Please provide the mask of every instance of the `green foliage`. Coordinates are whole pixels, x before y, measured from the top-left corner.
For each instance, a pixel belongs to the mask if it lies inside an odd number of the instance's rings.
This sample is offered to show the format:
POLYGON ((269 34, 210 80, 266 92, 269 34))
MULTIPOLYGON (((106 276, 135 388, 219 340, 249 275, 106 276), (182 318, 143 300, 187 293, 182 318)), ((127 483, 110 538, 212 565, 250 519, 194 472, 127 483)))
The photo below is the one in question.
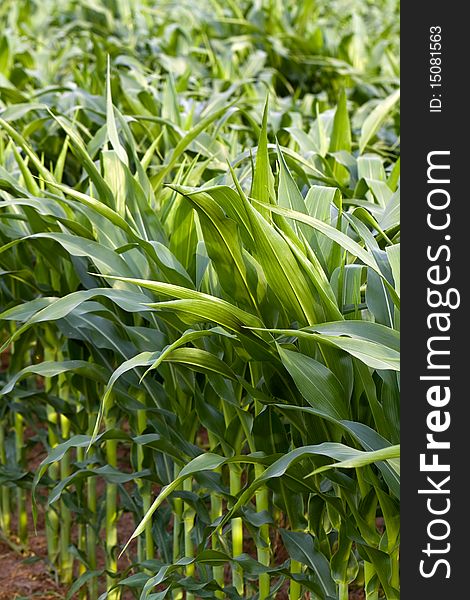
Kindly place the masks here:
POLYGON ((1 526, 8 535, 13 508, 25 517, 25 490, 32 489, 34 511, 47 495, 49 558, 62 581, 83 598, 116 598, 127 588, 138 598, 272 598, 346 600, 350 589, 365 588, 367 600, 399 598, 399 252, 398 9, 395 1, 280 2, 273 0, 152 2, 148 0, 5 1, 0 8, 0 337, 5 367, 0 376, 0 444, 1 526), (34 474, 28 472, 23 445, 41 443, 48 455, 34 474), (123 512, 134 516, 137 553, 117 535, 123 512), (106 563, 100 565, 95 548, 103 538, 106 563), (80 575, 72 584, 70 556, 80 575), (127 568, 117 562, 120 551, 127 555, 127 568))

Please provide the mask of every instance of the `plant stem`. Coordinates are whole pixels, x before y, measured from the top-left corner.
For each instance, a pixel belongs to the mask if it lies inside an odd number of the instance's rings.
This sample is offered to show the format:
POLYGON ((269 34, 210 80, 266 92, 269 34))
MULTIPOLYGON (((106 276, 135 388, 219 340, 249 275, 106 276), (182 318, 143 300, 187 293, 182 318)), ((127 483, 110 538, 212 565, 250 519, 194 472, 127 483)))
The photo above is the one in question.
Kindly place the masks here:
MULTIPOLYGON (((152 522, 151 520, 146 524, 145 531, 145 536, 144 541, 141 541, 139 547, 140 557, 139 561, 146 560, 150 560, 154 558, 154 545, 152 531, 152 522)), ((143 510, 143 516, 147 513, 151 505, 151 486, 150 482, 140 479, 139 482, 139 490, 142 498, 143 510)), ((137 425, 139 434, 141 434, 145 431, 147 424, 147 415, 145 410, 139 410, 137 413, 137 425)), ((138 458, 138 469, 142 471, 144 467, 143 463, 144 459, 143 446, 139 445, 137 450, 138 458)))
MULTIPOLYGON (((258 561, 262 564, 268 566, 270 565, 270 548, 269 525, 265 524, 260 527, 260 536, 265 545, 264 547, 259 547, 257 550, 258 561)), ((257 512, 265 511, 269 511, 269 493, 267 488, 261 488, 256 495, 256 502, 257 512)), ((259 575, 259 600, 264 600, 269 597, 270 589, 270 577, 268 573, 263 573, 259 575)), ((255 475, 257 478, 261 476, 264 470, 263 465, 255 465, 255 475)))
MULTIPOLYGON (((145 560, 150 560, 154 558, 155 552, 152 530, 152 525, 151 521, 146 525, 145 532, 145 560)), ((143 507, 143 513, 146 514, 150 510, 151 504, 151 486, 150 482, 144 482, 142 487, 143 507)))
MULTIPOLYGON (((78 542, 78 550, 86 556, 87 549, 86 540, 86 526, 82 520, 79 521, 77 534, 78 542)), ((81 482, 76 485, 80 506, 83 506, 83 482, 81 482)), ((83 462, 85 458, 85 448, 77 448, 77 462, 83 462)), ((87 600, 87 592, 85 587, 83 587, 78 591, 79 600, 87 600)), ((79 565, 78 575, 80 576, 86 572, 86 566, 81 561, 79 565)))
MULTIPOLYGON (((48 553, 48 558, 52 566, 58 566, 59 552, 60 522, 60 518, 58 512, 58 508, 54 504, 46 513, 46 533, 48 553)), ((53 407, 48 404, 47 407, 48 435, 48 443, 51 450, 55 448, 60 442, 58 432, 59 415, 53 407)), ((53 485, 59 480, 59 464, 55 462, 48 467, 48 475, 53 485)), ((56 354, 52 344, 50 348, 47 345, 44 350, 44 357, 46 361, 55 360, 56 354)), ((46 393, 50 393, 52 389, 52 385, 51 381, 48 377, 45 381, 45 389, 46 393)))
MULTIPOLYGON (((28 528, 25 490, 19 486, 17 489, 17 516, 18 520, 17 529, 18 536, 21 544, 26 544, 28 536, 28 528)), ((14 416, 16 459, 19 466, 24 466, 24 421, 23 417, 20 413, 16 412, 14 416)))
MULTIPOLYGON (((71 526, 72 520, 71 513, 64 500, 60 500, 60 516, 61 524, 60 531, 60 579, 62 583, 68 584, 72 582, 73 576, 73 558, 69 550, 71 539, 71 526)), ((62 481, 70 476, 70 456, 66 451, 60 463, 60 477, 62 481)), ((70 420, 64 415, 60 416, 61 431, 63 439, 66 440, 70 437, 70 420)))
MULTIPOLYGON (((56 506, 49 508, 46 513, 46 532, 48 552, 48 557, 51 564, 56 566, 59 554, 59 540, 60 520, 56 506)), ((58 414, 49 405, 47 409, 48 415, 48 439, 51 450, 58 445, 58 437, 54 428, 58 421, 58 414)), ((56 462, 51 464, 48 470, 48 474, 52 483, 56 482, 59 478, 59 464, 56 462)))
MULTIPOLYGON (((210 501, 211 503, 211 509, 210 511, 211 521, 214 522, 223 515, 223 511, 222 498, 216 493, 212 493, 210 501)), ((214 579, 221 588, 223 588, 225 583, 224 578, 224 565, 219 566, 214 566, 212 570, 214 579)), ((211 432, 208 432, 210 450, 213 451, 217 444, 212 435, 211 432)), ((220 544, 216 535, 212 535, 212 550, 218 550, 220 544)), ((225 594, 221 591, 215 591, 215 597, 218 598, 223 599, 225 594)), ((217 468, 215 471, 220 474, 222 472, 221 468, 217 468)))
MULTIPOLYGON (((260 527, 260 537, 265 546, 257 548, 257 557, 259 562, 266 566, 270 566, 270 548, 269 525, 265 524, 260 527)), ((268 489, 265 487, 259 489, 256 495, 256 504, 257 512, 268 511, 270 506, 268 489)), ((265 600, 270 595, 270 577, 268 573, 263 573, 258 576, 259 594, 259 600, 265 600)), ((258 478, 263 474, 265 468, 261 465, 255 465, 255 477, 258 478)), ((262 409, 262 405, 255 399, 255 414, 258 415, 262 409)), ((248 438, 250 449, 255 450, 251 434, 248 438)), ((252 383, 255 383, 253 366, 250 366, 252 383)))
MULTIPOLYGON (((185 557, 194 558, 194 547, 192 537, 192 532, 194 525, 195 511, 187 504, 185 504, 184 515, 184 529, 185 551, 185 557)), ((192 491, 192 479, 188 478, 183 483, 183 490, 188 492, 192 491)), ((194 575, 195 569, 193 562, 186 567, 186 576, 191 577, 194 575)), ((194 600, 194 596, 191 592, 186 592, 186 600, 194 600)))
MULTIPOLYGON (((91 516, 90 522, 87 525, 87 556, 90 567, 91 570, 95 570, 97 566, 96 548, 97 544, 96 527, 96 513, 97 509, 96 488, 96 477, 89 477, 87 483, 87 500, 88 510, 91 516)), ((98 582, 97 578, 94 578, 89 581, 88 588, 90 600, 96 600, 98 597, 98 582)))
MULTIPOLYGON (((289 600, 300 600, 301 596, 301 585, 298 581, 291 580, 289 587, 289 600)), ((302 572, 302 566, 300 562, 291 559, 290 570, 291 574, 298 574, 302 572)))
MULTIPOLYGON (((183 502, 181 498, 174 498, 173 525, 173 562, 177 562, 181 558, 180 553, 180 541, 183 512, 183 502)), ((178 589, 173 591, 173 600, 181 600, 183 597, 182 590, 178 589)), ((174 477, 177 478, 180 470, 175 463, 174 470, 174 477)))
POLYGON ((391 568, 392 572, 391 577, 391 586, 398 590, 400 589, 400 583, 399 560, 399 550, 397 549, 390 555, 391 563, 391 568))
MULTIPOLYGON (((90 568, 92 571, 97 569, 97 530, 98 526, 97 521, 97 481, 95 475, 86 479, 86 499, 89 516, 88 522, 86 526, 86 539, 87 557, 90 568)), ((89 600, 97 600, 98 596, 98 579, 95 577, 88 581, 88 588, 89 600)), ((88 423, 88 436, 92 433, 96 416, 96 414, 90 409, 88 423)), ((88 468, 92 470, 94 466, 92 460, 94 457, 94 449, 92 448, 89 453, 90 461, 88 468)))
MULTIPOLYGON (((212 522, 222 516, 222 499, 215 493, 211 495, 211 518, 212 522)), ((214 579, 222 589, 224 586, 224 566, 213 566, 213 575, 214 579)), ((215 550, 219 549, 219 543, 217 537, 214 535, 212 538, 212 548, 215 550)), ((215 591, 215 598, 224 598, 224 593, 221 591, 215 591)))
MULTIPOLYGON (((117 529, 117 521, 118 517, 117 508, 117 495, 118 489, 117 484, 108 482, 106 486, 106 567, 109 572, 113 573, 117 573, 117 565, 116 552, 118 544, 117 529)), ((117 440, 110 439, 106 441, 106 455, 108 465, 117 469, 117 440)), ((119 600, 120 596, 119 588, 111 590, 115 584, 115 578, 108 574, 107 579, 108 600, 119 600)), ((114 419, 106 418, 106 429, 113 429, 116 423, 114 419)))
MULTIPOLYGON (((241 517, 236 517, 231 520, 232 542, 232 556, 235 557, 243 553, 243 523, 241 517)), ((229 467, 230 471, 230 495, 235 496, 241 491, 241 470, 239 466, 232 463, 229 467)), ((238 565, 232 565, 232 581, 233 585, 239 594, 242 596, 244 595, 244 581, 242 568, 238 565)))
MULTIPOLYGON (((1 486, 1 503, 0 507, 1 511, 0 517, 1 517, 0 525, 3 531, 6 536, 10 536, 11 520, 10 491, 7 486, 1 486)), ((5 443, 6 445, 5 425, 2 421, 0 425, 0 464, 5 465, 7 461, 6 456, 5 443)))
POLYGON ((342 582, 340 583, 339 584, 339 600, 348 600, 349 596, 349 587, 348 583, 342 582))

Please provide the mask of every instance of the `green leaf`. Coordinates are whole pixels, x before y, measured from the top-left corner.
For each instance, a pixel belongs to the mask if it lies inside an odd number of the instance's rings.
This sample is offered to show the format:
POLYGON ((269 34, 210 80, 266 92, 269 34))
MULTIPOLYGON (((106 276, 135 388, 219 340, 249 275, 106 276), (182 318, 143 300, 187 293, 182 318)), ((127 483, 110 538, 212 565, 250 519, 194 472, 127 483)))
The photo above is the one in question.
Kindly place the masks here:
POLYGON ((270 333, 294 336, 300 339, 309 339, 344 350, 374 369, 385 369, 400 370, 399 337, 397 332, 382 325, 369 322, 353 321, 341 321, 341 322, 305 328, 300 330, 267 329, 270 333))
POLYGON ((396 245, 386 247, 387 254, 391 267, 396 290, 398 295, 400 295, 400 244, 394 244, 396 245))
POLYGON ((119 139, 114 114, 114 109, 112 100, 111 87, 110 62, 110 57, 108 56, 107 66, 106 87, 106 119, 107 131, 111 145, 119 158, 125 165, 128 165, 128 159, 127 154, 119 139))
POLYGON ((343 88, 340 93, 333 123, 333 127, 331 136, 329 149, 330 153, 337 152, 343 150, 347 152, 351 152, 351 130, 347 108, 347 104, 345 91, 343 88))
POLYGON ((278 345, 278 350, 281 360, 294 381, 301 394, 318 415, 336 421, 349 418, 343 388, 335 376, 327 367, 310 357, 300 353, 284 349, 278 345))
POLYGON ((326 596, 330 596, 334 597, 336 593, 336 587, 330 573, 329 563, 324 555, 315 548, 313 537, 307 533, 290 531, 283 529, 279 529, 285 546, 292 560, 294 560, 310 567, 316 575, 326 596))
POLYGON ((400 457, 400 445, 394 445, 378 450, 369 452, 365 452, 351 448, 349 450, 351 457, 339 462, 317 468, 309 475, 313 475, 334 468, 358 468, 381 461, 386 460, 396 459, 400 457))
POLYGON ((269 160, 267 130, 267 123, 269 108, 268 96, 266 100, 263 113, 262 124, 256 155, 256 164, 254 169, 253 180, 251 191, 251 196, 262 202, 269 203, 275 198, 274 187, 274 179, 269 160))
POLYGON ((37 365, 31 365, 24 368, 13 376, 8 382, 0 391, 0 395, 4 395, 12 391, 17 383, 22 379, 32 374, 46 378, 51 378, 63 373, 72 372, 77 373, 85 377, 91 378, 93 380, 102 382, 104 378, 105 372, 101 366, 88 362, 80 360, 71 360, 67 361, 45 361, 37 365))
POLYGON ((182 469, 178 477, 170 484, 163 488, 135 530, 123 549, 121 554, 125 551, 131 540, 138 536, 144 531, 147 524, 156 510, 171 493, 176 490, 183 481, 188 477, 207 470, 213 470, 221 466, 225 460, 223 457, 210 453, 205 453, 195 458, 182 469))
POLYGON ((387 117, 400 97, 400 90, 396 90, 384 100, 379 103, 366 119, 362 125, 361 134, 359 142, 359 151, 361 155, 372 137, 376 134, 383 122, 387 117))

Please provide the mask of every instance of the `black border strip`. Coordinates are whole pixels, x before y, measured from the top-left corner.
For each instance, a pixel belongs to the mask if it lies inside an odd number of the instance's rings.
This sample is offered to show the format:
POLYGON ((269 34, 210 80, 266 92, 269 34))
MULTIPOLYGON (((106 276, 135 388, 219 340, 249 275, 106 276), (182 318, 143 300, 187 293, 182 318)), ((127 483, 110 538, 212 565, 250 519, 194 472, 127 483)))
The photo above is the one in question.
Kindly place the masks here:
POLYGON ((470 571, 464 544, 470 532, 468 516, 470 479, 464 464, 469 456, 470 422, 466 417, 469 400, 468 386, 464 386, 470 366, 465 342, 470 332, 465 312, 470 233, 470 192, 465 180, 470 173, 468 112, 470 105, 467 95, 467 43, 470 33, 465 18, 458 14, 456 3, 431 1, 420 3, 408 1, 401 4, 401 55, 402 99, 401 103, 402 155, 402 307, 401 318, 402 340, 402 379, 401 402, 402 426, 402 494, 401 599, 406 600, 433 600, 470 598, 466 576, 470 571), (430 307, 429 302, 440 303, 436 293, 428 299, 428 289, 440 291, 444 299, 451 288, 449 304, 456 304, 460 293, 460 308, 430 307), (440 469, 449 466, 449 471, 420 469, 420 454, 425 454, 424 463, 438 462, 440 469), (429 449, 427 435, 432 433, 434 440, 450 443, 450 448, 429 449), (427 174, 429 163, 451 166, 449 170, 436 168, 427 174), (434 230, 427 219, 438 227, 450 219, 449 227, 434 230), (431 55, 438 50, 437 28, 441 28, 440 54, 431 55), (450 354, 429 354, 428 343, 432 350, 442 350, 450 354), (428 279, 444 280, 450 274, 449 282, 433 284, 428 279), (438 80, 441 75, 441 86, 431 87, 432 79, 438 80), (450 379, 420 379, 421 376, 446 377, 450 379), (442 210, 430 208, 429 203, 443 206, 442 210), (442 328, 449 327, 448 332, 438 331, 438 319, 442 328), (440 313, 447 316, 430 317, 431 313, 440 313), (446 151, 450 154, 428 154, 446 151))

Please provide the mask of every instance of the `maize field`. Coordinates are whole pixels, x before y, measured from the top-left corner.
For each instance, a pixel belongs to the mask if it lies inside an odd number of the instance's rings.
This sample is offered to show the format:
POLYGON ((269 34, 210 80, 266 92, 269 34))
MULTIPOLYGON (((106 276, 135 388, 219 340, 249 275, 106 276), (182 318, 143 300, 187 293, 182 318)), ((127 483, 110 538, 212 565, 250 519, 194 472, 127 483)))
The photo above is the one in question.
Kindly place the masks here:
POLYGON ((399 337, 400 309, 399 10, 397 0, 2 0, 0 10, 0 545, 18 554, 18 573, 32 561, 39 561, 52 589, 28 595, 5 592, 4 599, 120 600, 275 599, 302 600, 399 599, 399 337), (46 541, 43 555, 28 553, 38 535, 46 541))

